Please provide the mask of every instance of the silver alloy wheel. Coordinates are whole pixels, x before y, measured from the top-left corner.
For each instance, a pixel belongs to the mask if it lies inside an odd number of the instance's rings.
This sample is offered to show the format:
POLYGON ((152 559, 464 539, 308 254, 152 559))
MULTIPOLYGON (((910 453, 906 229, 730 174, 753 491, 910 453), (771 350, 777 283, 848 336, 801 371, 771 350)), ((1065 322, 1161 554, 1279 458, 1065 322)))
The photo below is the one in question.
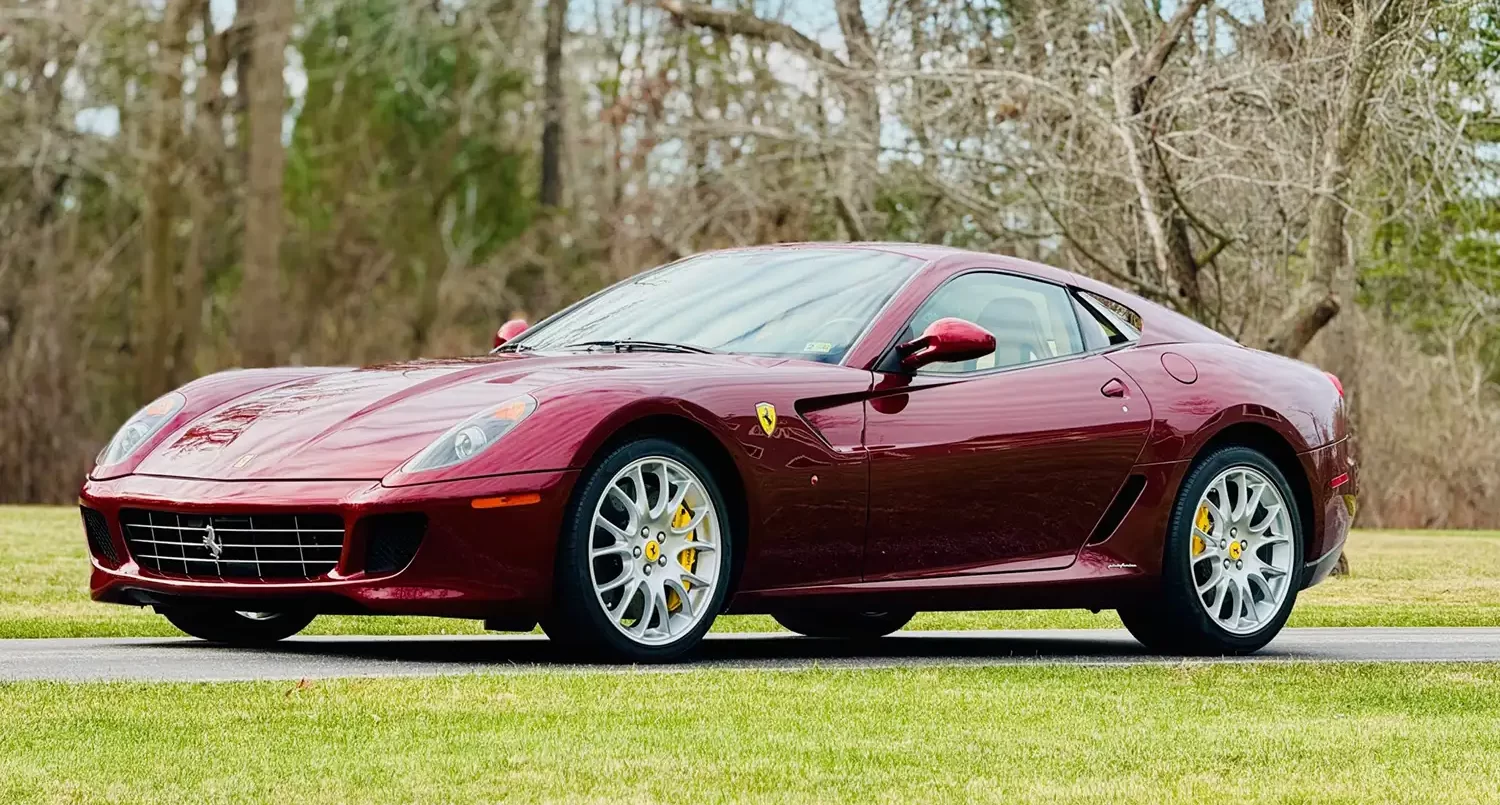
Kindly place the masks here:
POLYGON ((1290 512, 1276 484, 1257 468, 1237 465, 1218 474, 1203 493, 1194 512, 1189 561, 1199 602, 1220 627, 1235 635, 1254 633, 1275 617, 1287 596, 1293 576, 1294 546, 1290 512))
POLYGON ((708 615, 720 569, 721 521, 703 481, 687 466, 668 457, 650 456, 631 462, 612 478, 594 508, 590 538, 589 568, 597 602, 611 623, 630 640, 643 645, 665 645, 681 638, 708 615))

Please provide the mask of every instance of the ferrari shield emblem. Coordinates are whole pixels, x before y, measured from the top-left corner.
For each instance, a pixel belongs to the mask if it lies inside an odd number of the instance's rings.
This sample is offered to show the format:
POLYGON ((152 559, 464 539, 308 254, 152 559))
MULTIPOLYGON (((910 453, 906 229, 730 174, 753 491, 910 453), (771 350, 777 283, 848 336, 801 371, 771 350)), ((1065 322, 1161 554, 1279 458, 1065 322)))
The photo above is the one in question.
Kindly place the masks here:
POLYGON ((765 402, 761 402, 756 405, 757 418, 760 425, 767 435, 771 435, 775 430, 777 422, 776 409, 771 403, 765 402))

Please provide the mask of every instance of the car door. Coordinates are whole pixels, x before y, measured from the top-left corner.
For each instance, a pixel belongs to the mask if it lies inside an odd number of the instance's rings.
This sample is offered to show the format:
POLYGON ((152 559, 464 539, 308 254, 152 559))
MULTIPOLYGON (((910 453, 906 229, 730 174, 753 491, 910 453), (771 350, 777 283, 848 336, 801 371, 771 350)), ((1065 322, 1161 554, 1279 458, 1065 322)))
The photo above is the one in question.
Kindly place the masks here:
POLYGON ((912 339, 938 318, 957 317, 977 323, 996 336, 996 353, 973 361, 931 365, 908 375, 894 361, 882 362, 876 378, 876 396, 867 402, 865 443, 870 462, 870 514, 863 576, 868 580, 1065 567, 1070 564, 1126 478, 1148 435, 1151 411, 1138 386, 1084 338, 1077 315, 1085 311, 1064 286, 996 271, 980 270, 958 274, 936 289, 917 311, 898 343, 912 339))

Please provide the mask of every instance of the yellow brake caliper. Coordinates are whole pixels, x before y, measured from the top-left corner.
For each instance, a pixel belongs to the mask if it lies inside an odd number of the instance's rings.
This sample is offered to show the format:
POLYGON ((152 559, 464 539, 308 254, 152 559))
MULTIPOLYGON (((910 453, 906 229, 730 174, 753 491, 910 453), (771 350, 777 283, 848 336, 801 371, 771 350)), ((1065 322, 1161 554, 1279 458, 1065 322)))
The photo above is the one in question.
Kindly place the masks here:
MULTIPOLYGON (((670 525, 675 528, 683 528, 691 522, 693 512, 684 502, 674 515, 670 525)), ((675 558, 685 570, 692 572, 696 563, 696 550, 691 549, 683 551, 675 558)), ((666 594, 668 610, 674 612, 681 608, 681 602, 675 590, 667 589, 666 594)), ((695 540, 695 533, 687 535, 686 539, 690 541, 695 540)), ((684 589, 690 589, 690 582, 683 581, 684 589)))
MULTIPOLYGON (((1208 506, 1203 504, 1199 509, 1194 524, 1198 532, 1210 534, 1212 524, 1208 506)), ((1191 549, 1194 556, 1202 554, 1206 547, 1203 540, 1196 531, 1192 536, 1191 543, 1191 549)))

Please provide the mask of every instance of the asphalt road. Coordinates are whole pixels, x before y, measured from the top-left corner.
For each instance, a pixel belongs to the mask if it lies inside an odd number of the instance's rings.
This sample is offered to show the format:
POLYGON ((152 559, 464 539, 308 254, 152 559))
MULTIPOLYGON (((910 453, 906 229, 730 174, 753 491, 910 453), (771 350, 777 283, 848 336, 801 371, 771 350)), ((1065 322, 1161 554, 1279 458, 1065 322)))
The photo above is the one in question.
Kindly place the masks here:
MULTIPOLYGON (((544 670, 640 672, 641 668, 571 664, 540 636, 451 637, 299 637, 266 649, 232 649, 183 638, 111 638, 0 640, 0 680, 150 680, 207 681, 316 678, 342 676, 412 676, 482 672, 507 673, 544 670)), ((1038 662, 1090 665, 1181 662, 1181 658, 1149 656, 1123 630, 1031 630, 1019 631, 904 632, 864 648, 782 634, 710 635, 693 662, 650 670, 680 670, 710 667, 774 669, 918 666, 979 666, 1038 662)), ((1193 662, 1376 661, 1418 662, 1461 661, 1500 662, 1500 628, 1289 628, 1263 651, 1245 658, 1194 658, 1193 662)))

